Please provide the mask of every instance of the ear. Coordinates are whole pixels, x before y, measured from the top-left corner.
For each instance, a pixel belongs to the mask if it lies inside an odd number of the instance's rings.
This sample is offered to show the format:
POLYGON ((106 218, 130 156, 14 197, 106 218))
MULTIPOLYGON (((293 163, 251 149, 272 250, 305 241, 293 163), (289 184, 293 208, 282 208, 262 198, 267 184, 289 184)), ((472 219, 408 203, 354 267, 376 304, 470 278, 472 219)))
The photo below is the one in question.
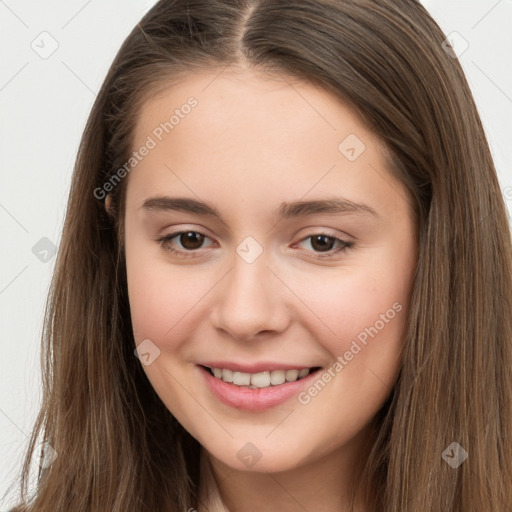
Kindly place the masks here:
POLYGON ((111 217, 112 214, 111 209, 112 199, 109 193, 106 197, 105 200, 105 208, 107 212, 111 217))

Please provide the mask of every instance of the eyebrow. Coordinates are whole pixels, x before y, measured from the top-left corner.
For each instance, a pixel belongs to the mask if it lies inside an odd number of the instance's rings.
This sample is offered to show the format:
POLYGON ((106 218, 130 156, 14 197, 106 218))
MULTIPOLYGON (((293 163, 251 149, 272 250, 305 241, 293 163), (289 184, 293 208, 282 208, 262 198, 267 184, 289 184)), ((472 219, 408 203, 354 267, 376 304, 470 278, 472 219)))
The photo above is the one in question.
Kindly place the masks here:
MULTIPOLYGON (((330 214, 351 214, 368 215, 379 218, 379 214, 373 208, 366 204, 354 202, 345 198, 336 197, 318 200, 301 200, 290 202, 283 202, 277 210, 276 215, 278 221, 298 217, 325 213, 330 214)), ((157 212, 180 211, 205 216, 214 217, 225 223, 219 211, 211 204, 191 198, 160 196, 147 198, 140 207, 145 211, 157 212)))

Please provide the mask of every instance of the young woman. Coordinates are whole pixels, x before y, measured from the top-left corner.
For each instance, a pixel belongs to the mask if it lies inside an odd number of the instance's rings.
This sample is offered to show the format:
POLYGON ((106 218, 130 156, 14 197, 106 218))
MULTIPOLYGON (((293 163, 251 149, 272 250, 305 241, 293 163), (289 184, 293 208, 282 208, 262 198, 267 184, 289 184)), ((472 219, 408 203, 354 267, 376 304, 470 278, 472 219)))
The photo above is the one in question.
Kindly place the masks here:
POLYGON ((512 510, 512 445, 505 440, 512 430, 512 292, 511 241, 505 206, 477 110, 458 61, 444 43, 446 37, 418 1, 409 0, 161 1, 143 18, 121 47, 94 105, 80 146, 48 307, 44 339, 44 400, 25 462, 19 511, 322 511, 384 512, 505 511, 512 510), (33 492, 27 489, 29 467, 40 440, 47 458, 33 492))

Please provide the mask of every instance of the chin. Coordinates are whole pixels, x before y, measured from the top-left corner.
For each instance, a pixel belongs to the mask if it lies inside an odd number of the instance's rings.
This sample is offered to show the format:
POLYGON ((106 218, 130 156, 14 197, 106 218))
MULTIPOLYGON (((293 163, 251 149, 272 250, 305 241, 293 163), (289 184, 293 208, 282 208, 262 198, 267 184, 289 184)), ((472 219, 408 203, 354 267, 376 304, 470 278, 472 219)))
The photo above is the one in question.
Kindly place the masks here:
POLYGON ((307 463, 308 459, 307 454, 302 454, 298 451, 296 446, 291 446, 287 447, 282 444, 278 448, 263 440, 254 442, 248 441, 234 441, 231 446, 216 447, 213 449, 206 448, 209 453, 222 464, 234 470, 239 471, 258 473, 274 473, 283 472, 295 469, 307 463))

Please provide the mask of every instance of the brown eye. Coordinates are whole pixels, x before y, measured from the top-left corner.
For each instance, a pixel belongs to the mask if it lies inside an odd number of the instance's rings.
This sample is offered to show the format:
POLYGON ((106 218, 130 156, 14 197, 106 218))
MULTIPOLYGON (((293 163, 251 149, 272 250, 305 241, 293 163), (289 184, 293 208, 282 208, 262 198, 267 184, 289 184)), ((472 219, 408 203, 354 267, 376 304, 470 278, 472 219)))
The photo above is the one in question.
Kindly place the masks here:
POLYGON ((314 234, 303 239, 299 243, 303 248, 318 254, 318 257, 327 256, 331 256, 336 253, 343 252, 354 246, 354 242, 345 241, 335 236, 332 236, 324 233, 314 234), (302 245, 306 243, 306 246, 302 245))
POLYGON ((200 232, 194 231, 181 231, 166 235, 158 240, 164 250, 169 252, 177 256, 186 257, 197 257, 201 255, 201 249, 212 245, 211 240, 209 245, 204 246, 205 241, 210 240, 208 236, 200 232))
POLYGON ((205 238, 203 234, 196 232, 191 231, 189 232, 184 232, 179 235, 179 241, 184 248, 188 250, 195 250, 201 248, 205 238))
POLYGON ((321 252, 333 250, 332 249, 336 241, 336 239, 332 237, 324 235, 315 235, 311 237, 311 245, 313 249, 321 252))

